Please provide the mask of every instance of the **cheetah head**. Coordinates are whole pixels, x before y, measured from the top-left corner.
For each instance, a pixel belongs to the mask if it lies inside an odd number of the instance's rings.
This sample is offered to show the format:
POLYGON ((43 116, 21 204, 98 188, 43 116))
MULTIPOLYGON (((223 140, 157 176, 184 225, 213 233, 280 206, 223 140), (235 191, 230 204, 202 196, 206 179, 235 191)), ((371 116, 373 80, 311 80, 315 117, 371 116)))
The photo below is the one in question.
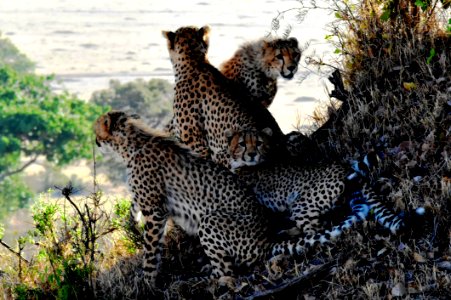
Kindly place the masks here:
POLYGON ((227 129, 225 133, 228 140, 228 147, 231 158, 230 163, 232 170, 245 166, 254 166, 264 161, 269 151, 269 141, 273 131, 269 128, 264 128, 263 130, 249 129, 242 129, 233 131, 227 129))
POLYGON ((163 37, 167 38, 167 45, 171 60, 174 63, 186 56, 188 56, 192 58, 205 59, 209 44, 209 38, 210 26, 205 26, 200 28, 194 27, 182 27, 178 29, 174 32, 170 31, 162 31, 163 37))
POLYGON ((139 116, 132 114, 128 114, 124 112, 120 111, 111 111, 99 117, 94 124, 94 130, 96 138, 96 142, 97 146, 101 148, 102 152, 113 152, 110 150, 118 150, 124 145, 126 138, 127 124, 129 120, 139 119, 139 116))
POLYGON ((277 39, 270 41, 264 41, 263 54, 263 59, 265 66, 265 70, 268 76, 276 79, 279 75, 286 79, 292 79, 294 75, 297 71, 301 55, 301 51, 298 46, 298 42, 296 38, 292 37, 287 39, 277 39))

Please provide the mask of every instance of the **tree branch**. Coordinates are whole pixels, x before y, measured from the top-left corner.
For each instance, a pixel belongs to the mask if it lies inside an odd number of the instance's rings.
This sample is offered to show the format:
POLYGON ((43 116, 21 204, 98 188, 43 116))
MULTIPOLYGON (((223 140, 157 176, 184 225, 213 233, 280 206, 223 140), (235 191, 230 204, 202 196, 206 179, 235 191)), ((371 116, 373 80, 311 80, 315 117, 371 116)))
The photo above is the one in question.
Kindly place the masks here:
POLYGON ((269 298, 268 296, 279 298, 277 295, 293 292, 293 290, 297 290, 308 287, 311 283, 327 275, 333 267, 340 265, 343 255, 336 259, 336 260, 328 262, 312 270, 307 274, 293 278, 271 289, 256 292, 250 296, 243 299, 269 298))
POLYGON ((5 178, 21 172, 23 171, 32 164, 35 163, 38 157, 38 155, 35 155, 35 156, 19 168, 15 170, 7 172, 4 172, 6 173, 0 175, 0 181, 3 181, 5 178))
POLYGON ((22 260, 28 264, 29 264, 28 260, 27 260, 21 256, 18 252, 14 251, 11 247, 0 239, 0 244, 3 246, 12 253, 14 254, 22 260))
POLYGON ((350 107, 349 100, 349 92, 345 88, 343 82, 342 77, 339 70, 335 70, 329 78, 330 82, 334 85, 334 90, 330 94, 331 97, 333 97, 342 102, 342 104, 339 109, 331 113, 328 120, 309 137, 315 142, 315 143, 319 145, 323 145, 327 144, 328 139, 335 126, 337 121, 341 118, 346 115, 350 107))

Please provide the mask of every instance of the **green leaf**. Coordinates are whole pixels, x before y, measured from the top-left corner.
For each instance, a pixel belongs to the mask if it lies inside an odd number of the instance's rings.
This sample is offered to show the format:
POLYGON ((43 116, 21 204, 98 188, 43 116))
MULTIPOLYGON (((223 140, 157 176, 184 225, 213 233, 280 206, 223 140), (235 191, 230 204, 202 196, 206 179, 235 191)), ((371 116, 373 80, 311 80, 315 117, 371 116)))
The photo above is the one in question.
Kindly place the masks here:
POLYGON ((335 17, 338 19, 342 19, 342 14, 341 16, 340 12, 335 12, 335 17))
POLYGON ((436 55, 435 47, 434 49, 433 47, 430 51, 429 57, 427 59, 427 64, 431 64, 430 63, 432 60, 436 55))
POLYGON ((336 50, 335 48, 334 54, 338 54, 342 53, 342 50, 341 50, 337 48, 336 50))
POLYGON ((384 20, 384 22, 389 20, 391 15, 391 12, 388 10, 384 10, 380 18, 383 22, 384 20))
POLYGON ((419 7, 424 11, 427 9, 428 5, 429 4, 425 1, 420 0, 416 0, 415 3, 415 5, 419 7))
POLYGON ((0 174, 21 168, 20 159, 15 158, 43 155, 48 161, 57 162, 62 165, 81 158, 90 158, 92 154, 91 146, 92 130, 92 123, 105 109, 93 103, 84 101, 66 93, 56 94, 51 89, 53 77, 19 73, 11 67, 0 64, 0 119, 0 151, 2 155, 0 159, 0 174))

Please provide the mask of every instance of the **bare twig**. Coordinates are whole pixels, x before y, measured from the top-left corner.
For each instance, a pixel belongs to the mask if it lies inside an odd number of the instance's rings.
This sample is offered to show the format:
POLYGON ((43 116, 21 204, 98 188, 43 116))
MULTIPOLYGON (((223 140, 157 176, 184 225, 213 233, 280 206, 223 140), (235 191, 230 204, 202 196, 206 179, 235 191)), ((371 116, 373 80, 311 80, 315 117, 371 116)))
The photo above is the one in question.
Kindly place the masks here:
POLYGON ((35 163, 38 157, 38 155, 35 155, 35 156, 19 168, 15 170, 7 172, 4 172, 6 173, 0 175, 0 181, 4 180, 5 178, 21 172, 23 171, 32 164, 35 163))
POLYGON ((15 251, 7 244, 2 240, 0 238, 0 244, 3 246, 12 253, 18 257, 23 261, 28 264, 29 264, 29 261, 23 257, 22 258, 21 254, 15 251))
POLYGON ((92 143, 92 148, 93 166, 93 182, 94 194, 96 193, 98 189, 97 186, 97 178, 96 180, 97 171, 96 166, 97 168, 96 154, 96 150, 95 152, 96 147, 95 140, 93 140, 92 143))

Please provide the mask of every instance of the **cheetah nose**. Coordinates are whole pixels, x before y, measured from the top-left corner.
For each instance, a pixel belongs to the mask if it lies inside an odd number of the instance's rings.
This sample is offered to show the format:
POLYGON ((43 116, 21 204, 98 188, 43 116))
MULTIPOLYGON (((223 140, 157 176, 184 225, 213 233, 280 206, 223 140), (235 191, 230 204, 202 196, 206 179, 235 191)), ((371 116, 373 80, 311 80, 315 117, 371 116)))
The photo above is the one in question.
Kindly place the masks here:
POLYGON ((291 66, 287 67, 288 70, 292 72, 296 69, 296 66, 291 66))
POLYGON ((251 161, 253 161, 257 155, 257 153, 255 152, 249 152, 248 155, 250 157, 251 161))

